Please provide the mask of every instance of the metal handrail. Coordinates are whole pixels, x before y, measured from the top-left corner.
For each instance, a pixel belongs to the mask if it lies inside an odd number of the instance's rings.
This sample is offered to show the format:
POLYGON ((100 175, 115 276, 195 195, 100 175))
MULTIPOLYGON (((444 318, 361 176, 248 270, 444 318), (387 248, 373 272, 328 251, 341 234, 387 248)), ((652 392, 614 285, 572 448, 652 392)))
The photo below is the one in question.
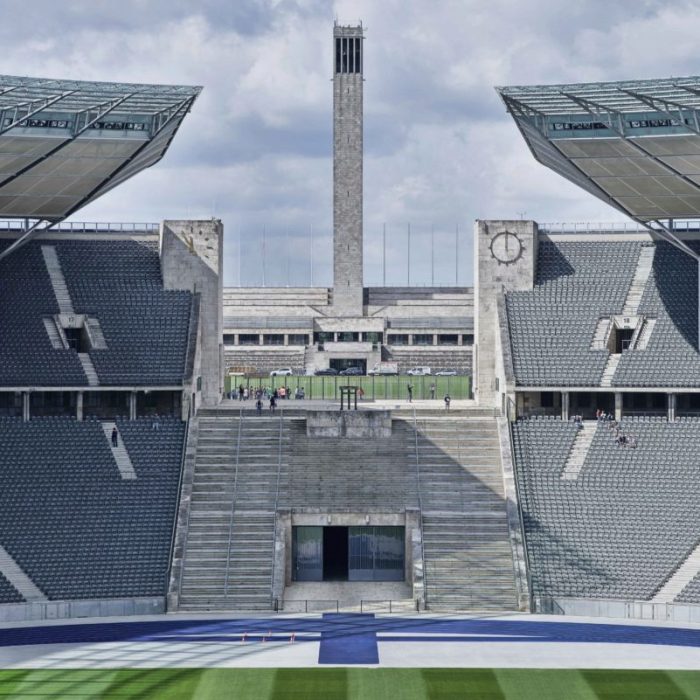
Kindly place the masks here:
POLYGON ((421 552, 423 575, 423 587, 424 609, 427 609, 427 577, 424 547, 424 531, 423 512, 421 484, 418 443, 417 420, 415 406, 413 412, 415 447, 416 473, 417 483, 417 491, 419 510, 419 516, 421 532, 421 552))
MULTIPOLYGON (((516 493, 519 523, 521 531, 523 550, 523 554, 525 565, 530 611, 534 613, 534 594, 532 584, 531 568, 526 539, 526 534, 522 506, 522 494, 520 486, 512 430, 512 422, 506 415, 506 421, 508 428, 509 444, 513 465, 513 476, 516 493)), ((529 449, 525 441, 526 457, 529 463, 529 449)), ((508 402, 513 402, 510 398, 508 402)), ((517 415, 514 411, 513 416, 517 415)))
MULTIPOLYGON (((182 453, 178 483, 177 494, 178 494, 174 517, 169 554, 169 564, 167 574, 166 592, 168 590, 172 573, 173 561, 180 505, 181 501, 183 480, 188 442, 190 422, 190 416, 188 411, 183 442, 182 453)), ((186 543, 189 525, 190 509, 188 507, 185 528, 185 541, 186 543)), ((178 600, 181 593, 182 579, 182 571, 178 583, 178 600)), ((183 570, 185 558, 186 547, 183 548, 182 563, 183 570)))
POLYGON ((228 598, 228 584, 230 565, 230 560, 232 537, 233 522, 235 507, 237 496, 237 483, 239 464, 243 414, 242 407, 239 410, 239 419, 235 466, 232 500, 229 524, 229 530, 226 563, 224 586, 224 597, 228 598))
POLYGON ((275 561, 275 543, 278 506, 280 482, 282 459, 282 451, 283 431, 284 427, 283 422, 283 408, 280 408, 280 426, 278 446, 278 465, 275 498, 273 523, 272 542, 272 560, 271 577, 270 590, 272 599, 274 591, 275 561))

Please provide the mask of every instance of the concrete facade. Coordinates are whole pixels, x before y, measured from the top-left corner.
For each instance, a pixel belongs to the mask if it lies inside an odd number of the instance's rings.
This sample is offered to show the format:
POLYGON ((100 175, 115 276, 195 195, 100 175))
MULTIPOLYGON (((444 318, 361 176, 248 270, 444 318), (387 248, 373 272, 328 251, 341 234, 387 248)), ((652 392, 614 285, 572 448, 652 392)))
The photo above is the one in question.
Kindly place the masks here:
POLYGON ((350 316, 361 316, 363 303, 363 55, 363 26, 334 26, 333 129, 333 241, 334 281, 333 304, 337 315, 350 316))
MULTIPOLYGON (((186 290, 200 295, 201 301, 199 319, 201 330, 200 358, 201 400, 204 405, 217 405, 223 393, 223 225, 219 219, 167 221, 162 222, 160 233, 161 265, 165 289, 186 290)), ((195 386, 199 389, 200 382, 196 381, 195 386)))
POLYGON ((474 228, 474 301, 475 311, 474 362, 474 383, 475 397, 482 406, 501 406, 501 392, 500 381, 497 382, 497 337, 500 333, 500 328, 497 309, 497 300, 504 291, 518 291, 531 290, 534 286, 537 251, 537 225, 534 221, 516 220, 476 220, 474 228))
POLYGON ((351 411, 307 411, 306 420, 307 436, 319 438, 336 438, 340 437, 373 439, 391 437, 392 427, 391 411, 387 410, 371 411, 351 411))

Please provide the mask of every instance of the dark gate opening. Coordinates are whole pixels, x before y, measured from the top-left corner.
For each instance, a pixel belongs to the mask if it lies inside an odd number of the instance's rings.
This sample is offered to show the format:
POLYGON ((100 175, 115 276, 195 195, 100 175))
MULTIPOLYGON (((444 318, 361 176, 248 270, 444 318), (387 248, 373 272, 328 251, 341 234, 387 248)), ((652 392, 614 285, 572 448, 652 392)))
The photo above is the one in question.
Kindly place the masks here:
POLYGON ((323 528, 323 581, 348 581, 348 527, 334 526, 323 528))

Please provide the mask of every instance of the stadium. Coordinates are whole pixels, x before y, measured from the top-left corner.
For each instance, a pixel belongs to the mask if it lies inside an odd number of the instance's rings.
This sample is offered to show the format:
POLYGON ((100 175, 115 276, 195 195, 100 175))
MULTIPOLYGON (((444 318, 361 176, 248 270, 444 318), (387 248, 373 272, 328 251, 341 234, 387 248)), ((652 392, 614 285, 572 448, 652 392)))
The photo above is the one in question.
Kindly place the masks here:
POLYGON ((474 224, 474 287, 365 287, 363 272, 363 27, 333 26, 333 285, 329 287, 224 287, 224 223, 217 219, 85 225, 72 219, 82 207, 163 158, 203 88, 0 76, 0 695, 7 697, 267 697, 700 698, 700 482, 696 457, 700 448, 700 77, 496 88, 535 159, 630 218, 624 225, 540 224, 532 220, 477 220, 474 224))

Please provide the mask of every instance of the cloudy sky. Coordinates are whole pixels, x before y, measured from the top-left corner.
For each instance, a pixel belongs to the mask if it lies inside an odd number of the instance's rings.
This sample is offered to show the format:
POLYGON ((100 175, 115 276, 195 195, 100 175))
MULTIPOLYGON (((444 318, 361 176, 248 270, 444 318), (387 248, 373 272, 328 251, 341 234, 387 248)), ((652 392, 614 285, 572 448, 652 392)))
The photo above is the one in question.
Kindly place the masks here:
POLYGON ((539 221, 618 221, 622 215, 535 163, 493 89, 494 85, 588 81, 697 74, 700 0, 669 2, 653 0, 488 0, 119 0, 0 0, 1 73, 45 77, 203 85, 204 90, 163 161, 79 212, 76 221, 158 221, 164 218, 217 216, 224 221, 226 236, 226 284, 258 285, 262 282, 261 252, 265 238, 267 284, 309 285, 313 245, 313 284, 330 284, 332 205, 331 37, 333 21, 365 25, 365 283, 382 284, 382 228, 386 225, 387 255, 386 284, 407 283, 407 225, 411 223, 411 284, 471 284, 471 228, 475 218, 533 218, 539 221))

